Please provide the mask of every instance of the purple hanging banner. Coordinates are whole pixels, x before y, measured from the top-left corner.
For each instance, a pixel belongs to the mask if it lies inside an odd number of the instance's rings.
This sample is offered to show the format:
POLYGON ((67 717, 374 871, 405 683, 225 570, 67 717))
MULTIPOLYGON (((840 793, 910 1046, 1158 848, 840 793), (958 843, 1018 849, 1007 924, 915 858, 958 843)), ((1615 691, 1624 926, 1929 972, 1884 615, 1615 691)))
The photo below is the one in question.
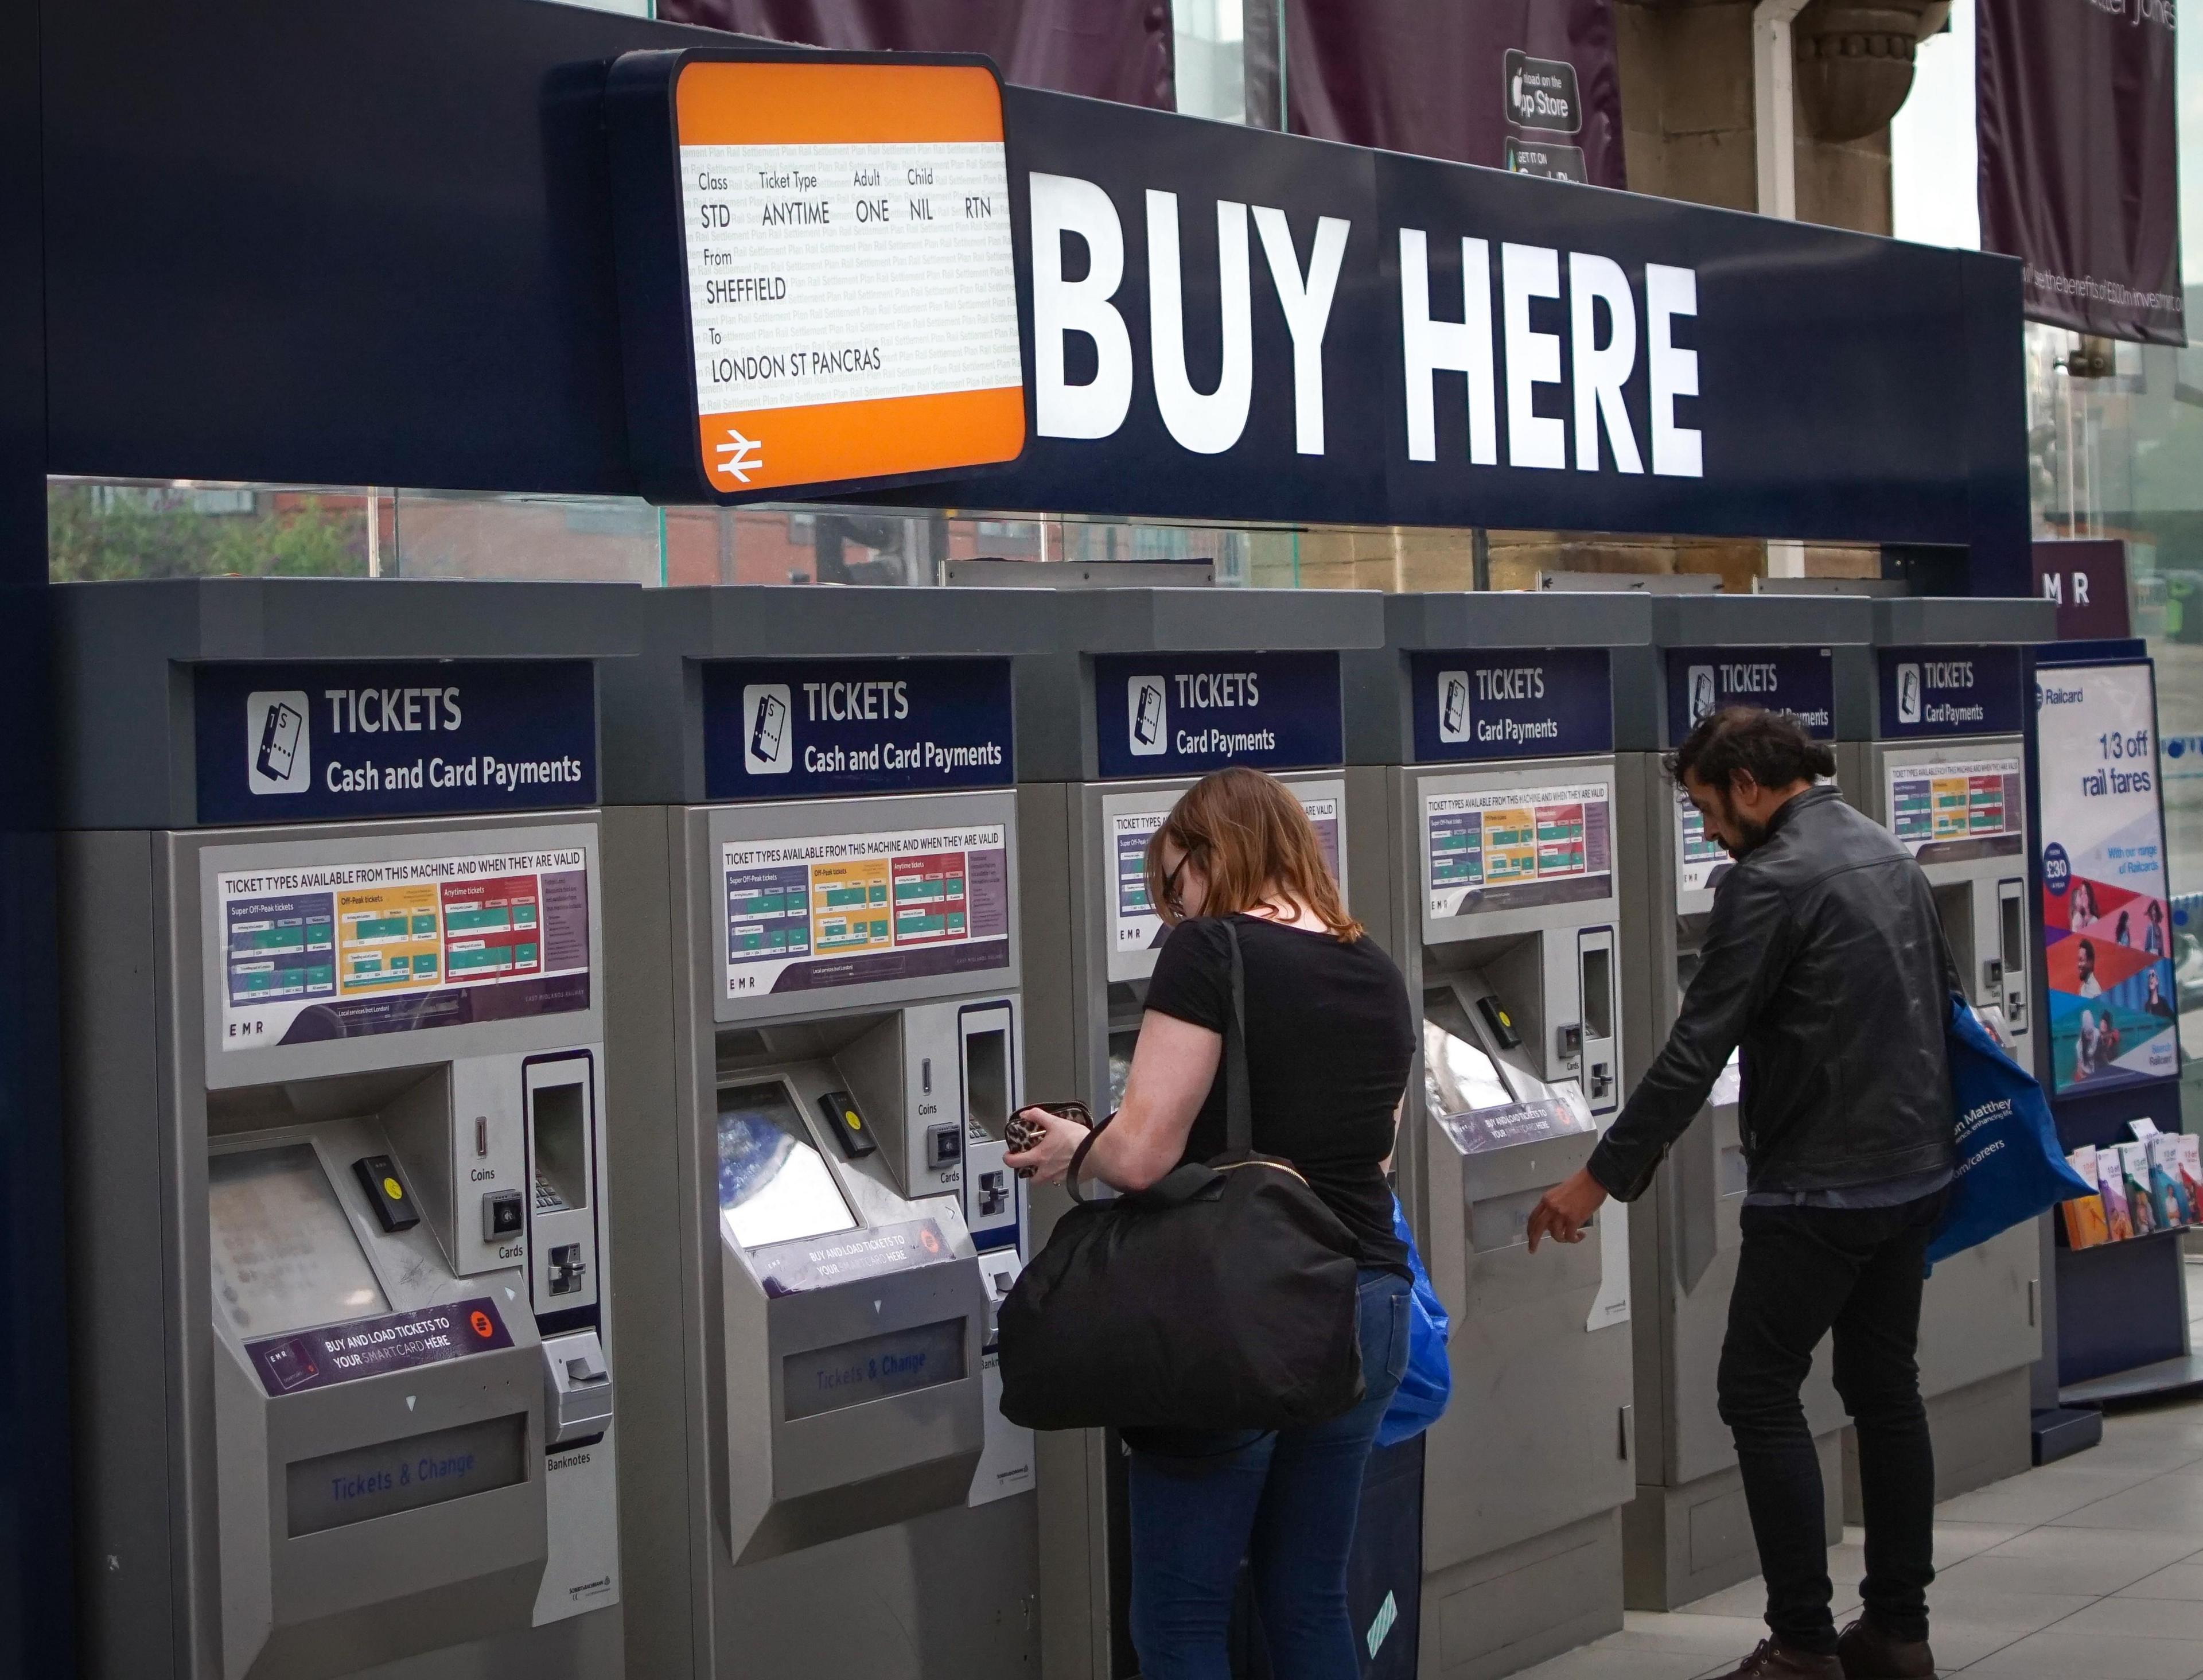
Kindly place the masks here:
POLYGON ((1980 0, 1977 10, 1978 194, 1982 249, 2018 256, 2023 263, 2023 310, 2029 319, 2093 334, 2178 346, 2187 344, 2179 262, 2175 0, 1980 0))
POLYGON ((1175 109, 1172 18, 1168 0, 660 0, 658 18, 809 46, 848 50, 983 53, 992 58, 1007 82, 1162 109, 1175 109))
POLYGON ((1296 133, 1615 188, 1626 187, 1619 80, 1609 0, 1485 0, 1474 6, 1432 7, 1424 0, 1285 0, 1289 126, 1296 133))

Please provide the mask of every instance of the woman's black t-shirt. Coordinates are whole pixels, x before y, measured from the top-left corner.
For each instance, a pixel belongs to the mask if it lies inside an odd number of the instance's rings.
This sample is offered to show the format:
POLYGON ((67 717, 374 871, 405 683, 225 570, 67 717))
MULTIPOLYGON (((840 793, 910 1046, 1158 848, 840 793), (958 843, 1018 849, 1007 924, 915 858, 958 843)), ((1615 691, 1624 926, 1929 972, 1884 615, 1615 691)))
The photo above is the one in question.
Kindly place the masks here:
MULTIPOLYGON (((1320 930, 1289 928, 1242 914, 1232 918, 1242 949, 1254 1149, 1291 1162, 1361 1243, 1362 1265, 1409 1273, 1405 1249, 1392 1234, 1392 1198, 1381 1166, 1393 1151, 1396 1109, 1403 1093, 1415 1046, 1413 1019, 1403 976, 1388 955, 1367 936, 1349 944, 1320 930)), ((1202 917, 1174 927, 1158 955, 1145 1007, 1223 1034, 1231 1009, 1230 945, 1221 920, 1202 917)), ((1190 1131, 1184 1160, 1207 1161, 1226 1149, 1226 1074, 1223 1064, 1190 1131)))

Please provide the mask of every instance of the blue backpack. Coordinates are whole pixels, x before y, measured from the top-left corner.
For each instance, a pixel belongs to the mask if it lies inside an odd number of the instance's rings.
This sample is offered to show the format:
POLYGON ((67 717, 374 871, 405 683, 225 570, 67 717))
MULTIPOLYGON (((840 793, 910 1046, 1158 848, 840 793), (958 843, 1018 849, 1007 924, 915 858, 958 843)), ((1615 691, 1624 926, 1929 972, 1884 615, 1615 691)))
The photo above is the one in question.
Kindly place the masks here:
POLYGON ((2084 1182, 2064 1157, 2047 1100, 2037 1081, 2004 1051, 1960 996, 1952 994, 1946 1039, 1957 1126, 1958 1162, 1951 1194, 1926 1251, 1929 1266, 2042 1214, 2060 1203, 2096 1193, 2098 1186, 2084 1182))

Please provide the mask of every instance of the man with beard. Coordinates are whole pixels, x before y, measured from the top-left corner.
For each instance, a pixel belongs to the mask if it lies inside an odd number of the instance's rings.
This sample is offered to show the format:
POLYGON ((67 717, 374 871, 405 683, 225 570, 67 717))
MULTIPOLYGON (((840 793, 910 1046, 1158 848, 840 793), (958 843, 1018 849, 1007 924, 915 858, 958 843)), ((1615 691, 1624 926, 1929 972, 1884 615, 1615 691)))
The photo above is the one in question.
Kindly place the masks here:
POLYGON ((1950 993, 1958 988, 1927 878, 1887 831, 1843 802, 1833 784, 1834 755, 1788 715, 1733 706, 1704 719, 1668 760, 1668 769, 1736 863, 1719 880, 1701 959, 1668 1040, 1585 1168, 1545 1194, 1530 1220, 1529 1239, 1580 1240, 1585 1222, 1608 1195, 1633 1200, 1703 1104, 1733 1050, 1741 1049, 1740 1127, 1749 1172, 1739 1264, 1718 1375, 1720 1413, 1732 1430, 1767 1589, 1770 1635, 1728 1680, 1922 1680, 1934 1674, 1924 1593, 1932 1578, 1933 1458, 1916 1363, 1925 1248, 1952 1182, 1957 1156, 1944 1031, 1950 993), (1866 1535, 1862 1617, 1839 1637, 1832 1618, 1820 1467, 1799 1397, 1816 1345, 1833 1333, 1834 1382, 1856 1425, 1866 1535))

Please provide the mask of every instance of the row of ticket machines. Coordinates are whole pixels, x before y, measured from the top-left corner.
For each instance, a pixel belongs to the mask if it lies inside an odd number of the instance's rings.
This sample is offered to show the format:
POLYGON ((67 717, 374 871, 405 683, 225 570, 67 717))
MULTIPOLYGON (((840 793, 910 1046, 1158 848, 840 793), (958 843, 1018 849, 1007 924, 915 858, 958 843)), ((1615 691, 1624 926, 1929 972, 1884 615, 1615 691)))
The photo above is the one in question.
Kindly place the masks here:
MULTIPOLYGON (((1304 803, 1351 904, 1406 973, 1423 1032, 1397 1157, 1400 1193, 1452 1322, 1453 1404, 1366 1517, 1355 1609, 1373 1673, 1494 1677, 1755 1572, 1748 1519, 1713 1385, 1745 1189, 1732 1075, 1636 1205, 1602 1210, 1592 1241, 1527 1252, 1524 1223, 1540 1192, 1581 1165, 1674 1016, 1724 865, 1657 762, 1707 708, 1739 699, 1790 709, 1840 749, 1840 786, 1921 858, 1973 998, 2024 1057, 2030 1027, 2020 649, 2054 633, 2041 603, 1905 599, 1004 589, 736 589, 229 580, 57 588, 73 1382, 84 1672, 122 1680, 1007 1677, 1113 1680, 1131 1675, 1122 1449, 1102 1432, 1033 1438, 998 1415, 994 1313, 1062 1204, 1005 1169, 1004 1120, 1027 1099, 1114 1103, 1164 928, 1143 887, 1145 841, 1192 778, 1230 762, 1277 770, 1304 803)), ((2027 1228, 1936 1269, 1921 1348, 1945 1493, 2026 1464, 2038 1233, 2027 1228)), ((1842 1418, 1822 1362, 1807 1395, 1837 1524, 1846 1509, 1842 1418)))

